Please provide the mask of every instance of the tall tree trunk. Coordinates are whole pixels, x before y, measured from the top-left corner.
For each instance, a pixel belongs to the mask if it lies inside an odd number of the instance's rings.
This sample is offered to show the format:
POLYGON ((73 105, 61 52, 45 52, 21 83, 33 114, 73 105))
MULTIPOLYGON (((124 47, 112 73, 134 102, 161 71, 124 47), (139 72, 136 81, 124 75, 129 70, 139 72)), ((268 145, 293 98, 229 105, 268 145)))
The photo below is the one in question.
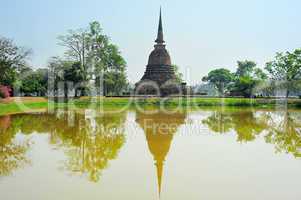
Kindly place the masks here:
POLYGON ((286 98, 288 98, 290 93, 290 92, 287 88, 286 90, 286 98))
POLYGON ((78 90, 79 89, 75 88, 75 96, 77 99, 78 95, 78 90))
POLYGON ((67 82, 64 82, 64 96, 67 100, 68 96, 68 86, 67 82))

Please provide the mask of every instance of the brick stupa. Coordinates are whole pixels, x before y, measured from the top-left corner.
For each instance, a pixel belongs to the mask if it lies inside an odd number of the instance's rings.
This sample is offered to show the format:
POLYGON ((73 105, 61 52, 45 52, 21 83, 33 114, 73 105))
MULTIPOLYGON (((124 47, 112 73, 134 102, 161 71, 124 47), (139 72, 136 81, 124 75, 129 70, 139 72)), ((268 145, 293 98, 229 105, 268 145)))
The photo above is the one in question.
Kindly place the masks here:
POLYGON ((184 93, 184 89, 185 83, 181 83, 176 77, 174 69, 171 63, 171 59, 169 54, 165 47, 166 47, 165 42, 163 36, 163 31, 161 10, 160 8, 159 26, 158 29, 157 39, 155 40, 156 44, 154 45, 154 49, 149 56, 148 65, 146 66, 146 70, 143 76, 140 81, 136 83, 135 90, 136 95, 146 95, 163 96, 176 95, 180 95, 184 93))

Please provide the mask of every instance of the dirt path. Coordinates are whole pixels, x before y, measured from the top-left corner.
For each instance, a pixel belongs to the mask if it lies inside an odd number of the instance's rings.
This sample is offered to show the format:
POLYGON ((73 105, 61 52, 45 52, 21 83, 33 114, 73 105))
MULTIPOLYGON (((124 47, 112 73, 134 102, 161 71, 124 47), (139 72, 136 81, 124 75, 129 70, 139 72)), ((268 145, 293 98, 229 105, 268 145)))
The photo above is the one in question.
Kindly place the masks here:
POLYGON ((1 99, 0 98, 0 103, 11 103, 17 101, 25 102, 26 103, 35 102, 39 103, 37 102, 47 102, 48 100, 46 98, 42 97, 9 97, 11 98, 1 99))

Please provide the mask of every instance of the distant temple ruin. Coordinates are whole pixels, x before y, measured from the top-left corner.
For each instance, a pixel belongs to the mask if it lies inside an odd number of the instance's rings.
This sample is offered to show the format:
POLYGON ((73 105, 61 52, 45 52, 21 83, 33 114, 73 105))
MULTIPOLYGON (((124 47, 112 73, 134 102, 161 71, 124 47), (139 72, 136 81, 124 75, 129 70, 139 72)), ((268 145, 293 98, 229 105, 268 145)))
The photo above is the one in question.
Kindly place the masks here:
POLYGON ((163 38, 163 28, 162 23, 161 8, 160 11, 159 24, 157 38, 155 41, 156 43, 154 49, 149 56, 148 65, 146 66, 146 70, 143 76, 139 82, 135 86, 135 95, 149 95, 162 96, 177 95, 181 95, 185 94, 186 84, 180 82, 177 78, 175 74, 174 68, 172 67, 170 55, 169 54, 165 47, 165 42, 163 38))

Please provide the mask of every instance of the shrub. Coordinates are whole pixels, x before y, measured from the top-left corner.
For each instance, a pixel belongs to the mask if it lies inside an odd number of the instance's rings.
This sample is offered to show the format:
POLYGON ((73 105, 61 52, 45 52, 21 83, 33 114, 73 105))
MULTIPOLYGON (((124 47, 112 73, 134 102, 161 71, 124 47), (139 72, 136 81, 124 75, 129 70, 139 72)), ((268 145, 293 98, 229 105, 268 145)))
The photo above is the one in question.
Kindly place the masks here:
POLYGON ((9 86, 4 86, 0 85, 0 98, 5 98, 10 97, 11 89, 9 86))

